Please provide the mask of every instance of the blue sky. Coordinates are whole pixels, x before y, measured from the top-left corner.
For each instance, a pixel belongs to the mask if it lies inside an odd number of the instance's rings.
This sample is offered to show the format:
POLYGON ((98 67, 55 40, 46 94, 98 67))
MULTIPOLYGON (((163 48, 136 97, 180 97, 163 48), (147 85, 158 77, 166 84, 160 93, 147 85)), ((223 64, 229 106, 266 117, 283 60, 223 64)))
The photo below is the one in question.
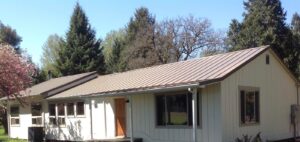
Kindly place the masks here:
MULTIPOLYGON (((175 18, 179 16, 186 16, 191 14, 197 17, 207 18, 211 21, 213 28, 226 31, 230 22, 234 18, 241 20, 243 11, 243 0, 177 0, 131 0, 102 0, 78 0, 78 1, 85 11, 93 28, 96 30, 98 38, 104 38, 107 33, 112 30, 116 30, 125 26, 136 9, 142 6, 149 8, 150 12, 156 16, 157 22, 165 18, 175 18)), ((17 32, 23 39, 21 46, 23 49, 27 49, 28 53, 32 56, 34 62, 40 64, 40 58, 42 54, 42 47, 48 36, 55 33, 61 36, 64 36, 69 26, 70 17, 77 0, 7 0, 5 1, 1 1, 0 8, 0 19, 3 23, 8 25, 17 30, 17 32)), ((282 0, 282 4, 287 13, 287 23, 289 23, 294 12, 300 13, 300 0, 282 0)))

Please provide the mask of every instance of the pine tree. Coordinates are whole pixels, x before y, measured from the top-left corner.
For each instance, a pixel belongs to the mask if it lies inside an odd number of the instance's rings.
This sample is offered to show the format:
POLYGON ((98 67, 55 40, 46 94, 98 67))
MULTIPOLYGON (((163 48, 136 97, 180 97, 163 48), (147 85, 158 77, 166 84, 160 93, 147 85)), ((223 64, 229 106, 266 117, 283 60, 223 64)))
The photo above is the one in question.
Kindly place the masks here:
MULTIPOLYGON (((245 11, 243 15, 245 17, 241 23, 241 28, 237 34, 232 34, 228 33, 229 44, 230 50, 237 50, 246 48, 257 47, 263 45, 270 45, 273 49, 278 55, 294 73, 296 73, 296 69, 299 61, 298 60, 297 54, 295 54, 295 49, 291 43, 292 34, 289 28, 285 23, 286 17, 286 13, 282 7, 280 0, 249 0, 245 3, 244 1, 245 11)), ((235 30, 231 27, 229 31, 235 30)), ((234 26, 234 23, 230 24, 234 26)))
POLYGON ((4 44, 8 44, 14 47, 14 48, 17 52, 19 55, 21 52, 20 45, 19 47, 21 40, 22 42, 22 38, 17 34, 16 30, 11 28, 10 26, 6 25, 4 25, 0 20, 0 43, 4 44))
POLYGON ((154 42, 155 20, 154 16, 152 16, 147 8, 143 7, 142 7, 138 9, 137 9, 134 15, 134 16, 130 21, 127 28, 127 37, 126 41, 127 47, 124 51, 127 56, 125 59, 127 63, 127 67, 128 69, 132 69, 144 67, 151 66, 155 64, 158 64, 158 60, 153 50, 155 45, 154 42))
POLYGON ((97 71, 100 73, 104 73, 104 60, 102 52, 102 48, 100 46, 101 40, 96 39, 95 32, 91 27, 89 23, 88 18, 85 14, 84 10, 82 9, 78 3, 77 3, 74 9, 73 14, 71 18, 69 30, 66 35, 66 44, 62 46, 59 52, 59 59, 57 62, 57 67, 63 75, 68 75, 75 74, 92 71, 97 71))

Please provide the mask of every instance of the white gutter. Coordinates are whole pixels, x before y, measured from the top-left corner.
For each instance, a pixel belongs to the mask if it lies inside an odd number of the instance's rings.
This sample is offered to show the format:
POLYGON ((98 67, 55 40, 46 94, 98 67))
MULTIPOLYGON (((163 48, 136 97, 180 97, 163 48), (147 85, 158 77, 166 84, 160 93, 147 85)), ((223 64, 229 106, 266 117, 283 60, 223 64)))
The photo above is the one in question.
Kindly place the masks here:
MULTIPOLYGON (((192 83, 194 84, 181 85, 179 86, 163 87, 154 88, 142 90, 133 91, 121 92, 104 93, 96 94, 98 93, 96 93, 89 95, 79 96, 77 97, 83 98, 87 97, 88 98, 95 97, 99 97, 99 96, 103 97, 116 96, 124 96, 140 94, 155 93, 164 92, 180 90, 191 88, 202 87, 198 84, 200 83, 192 83)), ((60 99, 62 98, 58 98, 56 99, 60 99)))

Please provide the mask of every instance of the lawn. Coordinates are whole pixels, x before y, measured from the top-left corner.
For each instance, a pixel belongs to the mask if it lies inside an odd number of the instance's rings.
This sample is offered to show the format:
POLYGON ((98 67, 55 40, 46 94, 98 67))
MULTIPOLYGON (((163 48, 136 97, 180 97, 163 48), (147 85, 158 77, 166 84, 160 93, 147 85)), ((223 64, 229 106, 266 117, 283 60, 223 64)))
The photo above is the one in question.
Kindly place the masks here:
POLYGON ((8 136, 4 134, 4 130, 2 126, 0 126, 0 142, 28 142, 26 140, 14 139, 8 138, 8 136))

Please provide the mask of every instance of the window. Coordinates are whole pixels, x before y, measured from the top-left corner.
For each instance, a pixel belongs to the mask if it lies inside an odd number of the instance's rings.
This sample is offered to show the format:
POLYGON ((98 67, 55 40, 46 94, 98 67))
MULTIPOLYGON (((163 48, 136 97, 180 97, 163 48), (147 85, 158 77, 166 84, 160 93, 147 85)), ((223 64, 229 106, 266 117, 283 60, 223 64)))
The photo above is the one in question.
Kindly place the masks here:
POLYGON ((65 125, 65 107, 63 106, 65 106, 62 102, 61 104, 57 104, 58 118, 58 124, 61 125, 65 125))
POLYGON ((76 115, 84 115, 85 114, 84 109, 84 102, 77 102, 76 105, 76 115))
POLYGON ((74 116, 74 103, 67 103, 67 115, 70 116, 74 116))
POLYGON ((42 106, 39 102, 38 104, 31 104, 32 121, 32 124, 35 125, 42 125, 42 106))
POLYGON ((11 125, 19 125, 20 124, 19 111, 19 106, 11 106, 10 109, 10 119, 11 125))
POLYGON ((56 125, 57 124, 56 121, 56 105, 54 104, 49 104, 49 121, 50 125, 56 125))
POLYGON ((266 63, 267 65, 270 64, 270 60, 269 55, 266 55, 266 63))
POLYGON ((259 93, 258 89, 250 88, 248 89, 241 89, 240 92, 240 104, 241 114, 240 118, 241 120, 241 124, 246 125, 252 124, 256 124, 259 123, 260 114, 259 109, 259 93))
MULTIPOLYGON (((156 124, 159 126, 192 126, 192 94, 186 93, 181 93, 183 94, 167 95, 157 95, 156 98, 156 124)), ((198 117, 197 123, 199 124, 199 110, 197 115, 198 117)))

